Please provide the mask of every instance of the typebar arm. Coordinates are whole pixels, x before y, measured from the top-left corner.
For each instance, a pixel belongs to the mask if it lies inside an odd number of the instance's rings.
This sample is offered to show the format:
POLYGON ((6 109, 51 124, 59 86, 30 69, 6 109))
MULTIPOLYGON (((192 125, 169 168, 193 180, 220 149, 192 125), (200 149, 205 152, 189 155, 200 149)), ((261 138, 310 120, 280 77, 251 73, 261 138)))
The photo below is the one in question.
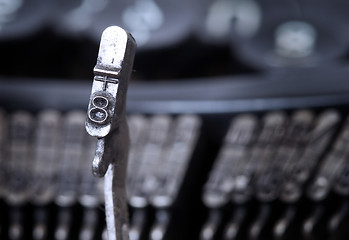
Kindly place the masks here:
POLYGON ((107 28, 102 34, 98 56, 96 65, 94 69, 94 77, 92 89, 90 97, 85 126, 88 133, 92 136, 97 137, 97 144, 95 156, 92 165, 92 170, 94 175, 100 177, 105 176, 105 205, 108 240, 128 240, 128 215, 125 185, 127 162, 129 147, 129 136, 128 127, 126 119, 126 99, 128 83, 132 70, 136 46, 135 41, 131 35, 119 27, 113 26, 107 28))

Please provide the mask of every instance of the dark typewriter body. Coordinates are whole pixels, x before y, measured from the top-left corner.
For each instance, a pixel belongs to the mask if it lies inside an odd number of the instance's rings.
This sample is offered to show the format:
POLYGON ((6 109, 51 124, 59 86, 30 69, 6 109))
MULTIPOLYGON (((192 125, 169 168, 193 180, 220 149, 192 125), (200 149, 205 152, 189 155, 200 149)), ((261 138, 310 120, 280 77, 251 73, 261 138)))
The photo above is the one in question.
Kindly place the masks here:
POLYGON ((127 181, 127 187, 130 216, 130 239, 168 240, 299 239, 349 239, 349 233, 349 67, 349 3, 338 0, 333 1, 207 0, 176 1, 138 0, 131 1, 55 0, 0 0, 0 168, 0 239, 12 240, 77 239, 82 240, 105 239, 105 219, 103 207, 103 180, 92 177, 91 166, 96 142, 83 130, 100 36, 103 30, 110 25, 119 25, 132 33, 138 44, 133 73, 128 92, 127 108, 131 142, 127 181))

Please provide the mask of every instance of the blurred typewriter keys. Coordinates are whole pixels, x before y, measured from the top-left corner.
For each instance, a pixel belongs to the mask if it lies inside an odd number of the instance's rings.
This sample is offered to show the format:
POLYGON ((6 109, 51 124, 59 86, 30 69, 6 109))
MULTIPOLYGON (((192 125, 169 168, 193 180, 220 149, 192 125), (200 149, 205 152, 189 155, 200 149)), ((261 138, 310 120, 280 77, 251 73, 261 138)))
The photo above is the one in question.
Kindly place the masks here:
POLYGON ((173 120, 170 116, 161 115, 152 117, 148 120, 140 116, 131 116, 129 121, 130 125, 131 145, 130 161, 129 170, 129 180, 128 184, 130 204, 135 209, 131 223, 130 235, 131 239, 139 239, 144 233, 146 216, 148 212, 147 207, 151 206, 155 208, 155 221, 149 232, 149 239, 164 239, 166 234, 171 217, 171 208, 176 200, 180 188, 199 135, 201 121, 197 116, 185 115, 174 118, 173 120), (148 130, 146 123, 150 124, 148 130))
POLYGON ((293 163, 296 159, 300 157, 301 150, 304 145, 306 141, 307 136, 312 123, 313 117, 312 113, 308 111, 301 110, 294 113, 291 118, 289 122, 285 131, 285 135, 276 151, 275 155, 270 157, 270 162, 265 166, 265 170, 259 174, 257 181, 256 188, 256 192, 258 200, 270 202, 277 199, 280 191, 283 176, 290 167, 289 165, 293 163))
MULTIPOLYGON (((222 145, 217 152, 210 171, 203 182, 201 196, 193 191, 188 193, 193 200, 181 199, 181 189, 194 179, 187 172, 199 140, 210 141, 204 133, 207 123, 205 118, 193 115, 130 115, 128 119, 130 128, 131 144, 127 184, 129 203, 131 207, 130 239, 171 240, 181 235, 185 239, 222 239, 226 240, 241 239, 273 239, 277 240, 300 239, 347 239, 349 222, 348 193, 348 176, 349 168, 347 139, 348 123, 347 118, 342 122, 342 112, 332 109, 319 112, 307 110, 299 110, 291 112, 268 112, 264 114, 246 114, 236 115, 227 122, 227 130, 222 139, 222 145), (196 214, 207 213, 199 216, 180 211, 194 209, 196 214), (187 224, 194 224, 184 230, 178 228, 187 224), (178 216, 185 216, 189 218, 182 221, 178 216), (264 196, 270 187, 272 194, 264 196), (270 181, 277 185, 269 185, 270 181)), ((1 239, 26 239, 41 240, 48 239, 71 240, 107 239, 103 235, 104 224, 102 207, 101 180, 93 177, 88 163, 93 157, 96 140, 88 137, 84 130, 85 113, 79 111, 59 112, 52 110, 45 110, 35 114, 23 111, 16 111, 12 113, 0 112, 0 129, 2 177, 6 183, 1 183, 2 214, 7 220, 1 220, 1 239)), ((205 149, 201 149, 204 158, 199 161, 199 167, 205 160, 205 149)))
POLYGON ((153 207, 156 208, 155 222, 150 232, 150 239, 155 240, 159 240, 166 239, 168 228, 171 221, 172 209, 178 197, 179 192, 188 169, 189 164, 196 146, 200 134, 201 124, 201 120, 199 117, 192 115, 183 115, 175 118, 168 140, 167 145, 164 150, 162 163, 155 169, 155 175, 157 179, 157 187, 150 198, 150 202, 153 207))
POLYGON ((6 200, 10 205, 23 205, 29 198, 29 190, 28 185, 30 178, 29 171, 30 165, 29 158, 31 154, 31 142, 33 131, 34 124, 34 120, 31 114, 23 111, 19 111, 12 114, 10 118, 10 131, 9 135, 10 139, 9 148, 9 161, 7 161, 7 175, 8 179, 6 189, 7 187, 6 200))
POLYGON ((130 128, 136 123, 135 129, 130 131, 131 141, 131 162, 131 166, 136 167, 133 169, 129 168, 128 171, 130 181, 127 186, 129 203, 135 210, 137 214, 135 214, 136 219, 131 219, 131 225, 130 227, 131 235, 134 239, 138 239, 143 233, 145 227, 146 221, 142 222, 147 219, 147 209, 149 206, 150 196, 157 186, 155 171, 162 161, 163 153, 162 151, 166 144, 172 120, 169 116, 163 115, 157 115, 159 116, 154 116, 149 120, 148 131, 142 134, 148 134, 141 137, 142 133, 136 131, 141 129, 143 123, 142 119, 138 118, 138 124, 135 122, 137 121, 136 117, 131 118, 130 128), (136 141, 141 140, 145 136, 145 143, 137 149, 136 141), (139 139, 132 139, 132 137, 137 137, 138 135, 139 139), (135 158, 138 153, 140 157, 135 158), (144 214, 146 218, 143 217, 144 214))
POLYGON ((172 120, 169 116, 163 115, 154 116, 150 121, 148 138, 142 150, 142 154, 138 161, 139 166, 137 170, 131 174, 136 176, 131 184, 131 188, 129 188, 128 196, 131 207, 140 208, 146 207, 149 203, 151 195, 157 186, 157 179, 154 171, 158 167, 162 160, 163 155, 163 150, 166 145, 172 122, 172 120))
POLYGON ((19 111, 12 114, 10 118, 10 129, 9 136, 10 140, 8 152, 9 156, 9 160, 6 165, 7 172, 6 177, 8 178, 7 183, 6 200, 11 207, 12 207, 9 213, 9 218, 8 237, 12 240, 23 239, 24 231, 24 223, 23 218, 24 218, 22 210, 24 205, 29 199, 29 184, 30 177, 28 169, 29 169, 29 158, 31 154, 31 138, 33 133, 32 131, 34 123, 34 119, 30 113, 22 111, 19 111))
POLYGON ((201 239, 213 239, 217 233, 219 223, 222 221, 222 214, 220 209, 230 202, 231 195, 235 187, 235 177, 240 174, 241 166, 243 165, 247 155, 254 140, 258 125, 257 119, 251 115, 242 115, 235 118, 231 122, 222 147, 215 162, 209 178, 205 185, 202 199, 205 204, 210 210, 208 219, 201 231, 201 239))
MULTIPOLYGON (((78 189, 78 201, 81 205, 83 207, 82 212, 82 220, 79 232, 78 240, 90 240, 95 239, 98 229, 98 223, 101 219, 99 212, 99 207, 104 201, 103 196, 103 184, 102 179, 94 177, 91 173, 91 167, 88 163, 94 157, 96 145, 96 139, 90 136, 86 133, 84 133, 84 139, 82 151, 82 157, 80 161, 81 170, 78 189)), ((80 127, 84 127, 83 125, 80 127)))
POLYGON ((308 189, 308 197, 315 201, 320 201, 326 198, 330 191, 335 180, 339 170, 343 167, 348 156, 348 148, 349 140, 348 142, 349 124, 349 120, 347 119, 342 130, 340 134, 337 138, 332 148, 320 165, 317 172, 315 176, 312 180, 310 185, 308 189))
POLYGON ((185 175, 199 136, 201 124, 201 121, 199 117, 192 115, 184 115, 176 118, 174 121, 168 140, 167 145, 163 150, 162 160, 155 170, 156 181, 157 181, 156 187, 150 199, 152 206, 159 208, 169 208, 174 204, 185 175))
POLYGON ((287 122, 287 118, 285 114, 281 112, 273 112, 266 114, 263 118, 260 132, 254 145, 252 146, 250 155, 241 167, 239 167, 238 173, 236 179, 236 185, 234 190, 232 194, 232 198, 235 203, 244 203, 250 200, 252 196, 255 191, 255 182, 258 177, 262 173, 267 169, 271 162, 276 150, 280 143, 285 133, 285 126, 287 122))
MULTIPOLYGON (((128 118, 129 127, 130 131, 130 142, 131 140, 130 148, 128 164, 127 173, 127 184, 126 186, 128 194, 129 193, 134 190, 132 188, 134 182, 137 177, 134 173, 138 171, 140 163, 140 159, 142 156, 142 148, 146 143, 148 134, 149 120, 141 115, 133 115, 128 118)), ((133 213, 129 231, 130 239, 133 240, 141 239, 144 230, 148 215, 148 211, 143 208, 134 208, 133 213)))
POLYGON ((302 154, 299 158, 294 159, 293 163, 288 170, 286 175, 281 194, 281 199, 286 202, 293 202, 298 201, 301 196, 304 183, 309 179, 310 175, 328 146, 333 137, 337 127, 341 118, 338 112, 334 110, 327 110, 320 114, 315 121, 315 125, 310 133, 305 147, 302 154))
POLYGON ((73 207, 77 200, 77 196, 79 179, 79 174, 76 174, 80 171, 81 160, 83 152, 83 143, 85 135, 84 129, 85 113, 78 111, 73 111, 68 113, 63 117, 62 136, 60 144, 61 148, 60 160, 57 167, 58 171, 56 183, 56 193, 54 201, 60 208, 57 220, 54 236, 55 240, 64 240, 69 239, 71 232, 70 232, 73 220, 73 207))
POLYGON ((31 168, 31 201, 36 205, 44 205, 48 204, 52 201, 54 194, 54 186, 57 174, 56 163, 58 161, 59 145, 61 131, 61 115, 59 112, 51 110, 47 110, 38 114, 36 128, 34 136, 33 157, 31 168))
POLYGON ((132 191, 133 184, 134 180, 137 176, 133 173, 138 171, 140 158, 142 157, 142 147, 146 144, 149 128, 149 120, 145 117, 141 115, 133 115, 129 116, 128 120, 130 132, 130 138, 131 144, 130 148, 127 172, 127 186, 128 192, 132 191))
POLYGON ((42 240, 48 238, 48 219, 50 218, 49 213, 48 206, 53 199, 55 191, 55 182, 57 174, 56 164, 58 160, 60 134, 61 134, 60 128, 61 116, 59 112, 52 110, 46 110, 38 114, 36 128, 34 136, 33 157, 33 162, 31 172, 31 201, 35 206, 33 214, 33 219, 32 238, 35 240, 42 240))
POLYGON ((222 207, 230 201, 230 196, 235 186, 235 178, 237 174, 241 173, 239 167, 243 166, 247 154, 249 153, 251 145, 254 139, 254 135, 257 129, 257 119, 251 115, 244 115, 236 117, 231 123, 230 127, 226 136, 224 142, 217 159, 215 162, 209 178, 205 186, 203 196, 203 201, 207 207, 212 208, 222 207))
MULTIPOLYGON (((267 113, 264 117, 260 118, 256 116, 258 128, 255 132, 256 136, 254 141, 250 144, 248 153, 243 160, 226 167, 227 171, 217 175, 222 179, 234 176, 230 189, 232 198, 230 200, 220 201, 213 219, 213 211, 209 210, 208 220, 202 225, 201 238, 205 236, 210 239, 291 239, 304 237, 308 239, 321 236, 321 233, 329 235, 338 226, 345 221, 347 213, 340 213, 340 209, 345 210, 345 204, 336 209, 325 207, 334 200, 330 200, 310 208, 311 200, 322 200, 313 198, 312 183, 318 181, 319 176, 323 176, 331 182, 323 199, 330 199, 331 190, 341 196, 346 196, 347 167, 348 163, 342 159, 332 158, 333 163, 332 168, 325 166, 328 158, 322 158, 329 148, 331 153, 331 147, 333 138, 341 121, 340 113, 331 109, 316 114, 308 110, 301 110, 288 114, 280 112, 267 113), (225 217, 227 209, 233 209, 229 218, 225 217), (304 199, 304 190, 306 190, 310 200, 304 199), (319 173, 314 175, 316 168, 319 173), (228 208, 221 208, 221 206, 228 206, 228 208), (333 219, 331 224, 328 219, 333 219), (322 161, 322 165, 317 164, 322 161)), ((210 182, 218 164, 219 153, 203 190, 203 202, 210 210, 214 205, 209 205, 205 197, 210 182)), ((344 150, 346 145, 345 141, 346 129, 345 124, 343 130, 339 134, 338 140, 333 148, 344 150)), ((225 184, 219 184, 210 192, 218 191, 225 184)), ((225 145, 223 144, 220 151, 223 151, 225 145)), ((234 117, 235 120, 244 115, 234 117)), ((231 151, 234 146, 230 146, 231 151)))

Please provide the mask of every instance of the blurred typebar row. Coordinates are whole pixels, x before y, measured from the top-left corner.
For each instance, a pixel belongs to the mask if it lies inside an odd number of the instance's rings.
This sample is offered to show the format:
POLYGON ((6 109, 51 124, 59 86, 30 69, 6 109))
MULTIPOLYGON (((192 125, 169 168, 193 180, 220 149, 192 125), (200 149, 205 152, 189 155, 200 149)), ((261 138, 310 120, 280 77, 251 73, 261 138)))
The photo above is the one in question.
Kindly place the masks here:
MULTIPOLYGON (((222 127, 215 125, 206 116, 190 115, 128 115, 131 140, 127 182, 128 199, 130 208, 130 239, 170 240, 175 239, 225 240, 240 239, 347 239, 349 223, 349 122, 344 113, 334 109, 313 110, 280 111, 250 114, 244 113, 226 119, 227 127, 214 154, 208 149, 216 147, 208 132, 222 127)), ((103 181, 92 175, 91 166, 94 155, 96 140, 87 135, 84 125, 86 113, 78 110, 63 113, 53 110, 43 110, 36 114, 24 111, 0 112, 0 189, 1 199, 0 238, 12 240, 27 239, 39 240, 50 239, 62 240, 75 239, 83 240, 106 239, 103 206, 103 181)))
MULTIPOLYGON (((18 111, 8 114, 1 110, 0 121, 1 146, 0 177, 2 205, 1 218, 1 239, 85 239, 101 239, 104 234, 103 197, 103 183, 100 179, 93 176, 91 170, 96 144, 96 140, 88 135, 85 130, 85 122, 86 114, 82 111, 70 111, 64 114, 53 110, 44 110, 35 115, 25 111, 18 111)), ((192 115, 186 115, 175 117, 163 115, 156 115, 149 118, 139 115, 134 115, 129 117, 132 150, 130 152, 127 184, 130 206, 135 208, 130 232, 132 239, 139 239, 149 221, 148 205, 158 209, 154 213, 159 219, 154 220, 153 235, 165 234, 171 215, 170 209, 176 199, 200 132, 201 122, 199 117, 192 115)))
POLYGON ((349 119, 345 119, 335 110, 326 110, 316 115, 312 111, 304 110, 299 110, 287 115, 282 112, 273 112, 267 113, 260 119, 248 114, 235 117, 231 123, 220 150, 204 188, 202 199, 209 212, 207 219, 201 230, 200 239, 204 240, 213 239, 342 239, 348 238, 349 215, 347 197, 349 193, 349 172, 348 143, 349 119))

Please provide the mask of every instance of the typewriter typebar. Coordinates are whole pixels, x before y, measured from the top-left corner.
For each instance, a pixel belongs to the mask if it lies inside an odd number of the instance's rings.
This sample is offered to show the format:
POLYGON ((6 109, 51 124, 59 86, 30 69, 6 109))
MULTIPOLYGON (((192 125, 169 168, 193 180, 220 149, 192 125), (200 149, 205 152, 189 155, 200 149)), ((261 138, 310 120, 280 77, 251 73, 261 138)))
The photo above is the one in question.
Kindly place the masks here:
POLYGON ((240 168, 244 161, 246 161, 248 155, 251 150, 251 146, 255 138, 258 127, 257 119, 252 115, 243 115, 234 119, 231 123, 230 128, 225 138, 225 140, 210 176, 210 177, 205 187, 203 198, 206 206, 213 208, 221 207, 229 202, 232 194, 237 184, 236 179, 242 171, 240 168))
POLYGON ((114 239, 125 240, 129 239, 128 232, 128 218, 126 194, 125 188, 126 174, 129 146, 129 137, 128 128, 126 120, 126 95, 128 83, 132 69, 135 52, 136 44, 132 36, 124 30, 115 26, 106 29, 102 35, 97 61, 94 71, 95 75, 87 113, 86 124, 86 130, 92 136, 97 138, 97 145, 92 167, 94 175, 101 177, 106 175, 104 188, 105 190, 105 203, 108 240, 114 239))

